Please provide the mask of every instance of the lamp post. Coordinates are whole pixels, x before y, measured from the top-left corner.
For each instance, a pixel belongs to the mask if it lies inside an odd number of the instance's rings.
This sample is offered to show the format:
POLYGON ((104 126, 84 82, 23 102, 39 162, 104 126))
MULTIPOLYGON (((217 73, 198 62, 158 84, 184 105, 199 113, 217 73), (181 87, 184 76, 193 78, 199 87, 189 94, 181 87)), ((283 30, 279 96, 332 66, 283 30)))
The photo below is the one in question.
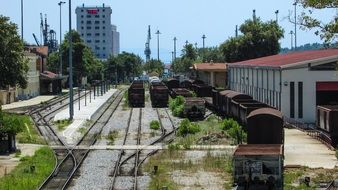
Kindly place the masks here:
POLYGON ((293 36, 294 34, 292 30, 291 30, 289 34, 290 34, 291 38, 291 50, 293 50, 293 36))
POLYGON ((175 36, 173 40, 174 40, 174 56, 173 56, 175 60, 176 58, 176 44, 177 38, 175 36))
POLYGON ((23 0, 21 0, 21 38, 23 42, 23 0))
POLYGON ((154 34, 157 34, 157 56, 158 62, 160 60, 159 55, 159 35, 161 34, 159 30, 156 30, 158 31, 154 34))
POLYGON ((57 4, 60 6, 60 32, 59 36, 60 34, 59 51, 59 75, 62 76, 62 51, 61 47, 62 37, 62 11, 61 13, 62 9, 62 4, 65 4, 65 2, 61 1, 57 4))
POLYGON ((294 20, 295 18, 294 22, 295 20, 294 26, 295 24, 294 28, 295 27, 294 31, 295 39, 295 48, 294 48, 296 51, 297 47, 297 0, 296 0, 293 5, 294 5, 295 15, 295 16, 294 20))
POLYGON ((73 104, 73 76, 72 59, 72 42, 71 25, 71 18, 72 20, 71 13, 72 13, 71 8, 71 0, 69 0, 69 34, 68 35, 69 39, 69 97, 70 95, 69 100, 70 98, 69 111, 70 116, 69 119, 72 120, 73 120, 74 111, 73 104))
POLYGON ((278 16, 279 10, 277 10, 275 11, 276 17, 276 22, 278 25, 278 16))
POLYGON ((189 43, 187 39, 185 43, 186 45, 185 44, 186 48, 188 44, 189 43))
POLYGON ((205 47, 205 41, 206 37, 204 33, 202 37, 203 41, 203 51, 205 47))

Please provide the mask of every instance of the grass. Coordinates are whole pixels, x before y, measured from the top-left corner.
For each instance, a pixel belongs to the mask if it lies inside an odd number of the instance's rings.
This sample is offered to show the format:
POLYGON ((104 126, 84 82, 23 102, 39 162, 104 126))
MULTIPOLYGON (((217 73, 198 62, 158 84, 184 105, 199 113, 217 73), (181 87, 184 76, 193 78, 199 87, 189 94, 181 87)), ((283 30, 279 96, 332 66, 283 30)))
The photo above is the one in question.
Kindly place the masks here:
POLYGON ((62 120, 58 120, 53 123, 56 124, 59 131, 62 131, 68 126, 72 123, 72 120, 66 119, 62 120))
POLYGON ((52 150, 47 147, 43 147, 35 152, 35 155, 31 157, 26 156, 26 157, 21 158, 21 163, 9 174, 1 178, 0 179, 0 189, 17 190, 37 189, 38 187, 52 171, 54 167, 55 163, 54 155, 52 150))
POLYGON ((40 136, 37 129, 34 125, 32 120, 29 116, 23 115, 8 114, 9 117, 15 117, 19 120, 20 124, 21 125, 23 126, 22 131, 16 135, 16 138, 19 143, 34 144, 46 144, 45 140, 40 136))
POLYGON ((107 138, 110 142, 109 141, 108 145, 114 145, 114 143, 116 139, 118 136, 118 131, 114 130, 112 131, 110 131, 107 137, 107 138))
POLYGON ((145 102, 149 102, 150 96, 151 95, 147 94, 145 96, 145 102))
POLYGON ((338 167, 337 167, 333 169, 323 169, 321 168, 313 169, 305 167, 303 167, 299 168, 285 169, 284 174, 284 188, 287 189, 303 190, 304 189, 316 189, 319 183, 324 182, 330 182, 333 180, 338 178, 338 167), (306 187, 302 182, 300 185, 300 181, 304 179, 306 176, 310 177, 310 187, 306 187))
POLYGON ((143 167, 145 172, 151 173, 151 181, 149 185, 148 189, 155 190, 160 189, 164 186, 166 186, 170 189, 174 190, 178 189, 182 189, 179 184, 176 184, 171 178, 172 173, 175 171, 182 171, 182 169, 184 173, 194 174, 198 172, 198 171, 213 172, 218 175, 219 173, 226 182, 224 189, 231 189, 231 180, 232 182, 231 173, 231 160, 229 156, 214 156, 208 151, 207 155, 197 162, 193 162, 190 160, 184 160, 184 152, 181 150, 177 150, 177 147, 173 146, 171 149, 162 151, 157 154, 149 159, 143 167), (154 172, 154 166, 158 166, 158 170, 156 174, 154 172))
POLYGON ((80 129, 79 127, 77 131, 81 134, 82 134, 82 135, 86 133, 86 128, 85 127, 81 127, 80 129))

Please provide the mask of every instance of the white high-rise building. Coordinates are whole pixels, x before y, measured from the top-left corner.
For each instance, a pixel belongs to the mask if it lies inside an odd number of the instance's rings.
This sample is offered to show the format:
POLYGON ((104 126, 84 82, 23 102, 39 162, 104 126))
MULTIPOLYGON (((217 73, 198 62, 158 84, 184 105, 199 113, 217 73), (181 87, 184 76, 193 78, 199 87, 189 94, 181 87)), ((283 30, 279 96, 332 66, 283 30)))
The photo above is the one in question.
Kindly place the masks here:
POLYGON ((85 7, 83 3, 83 7, 76 7, 77 23, 77 30, 84 41, 92 50, 97 57, 101 59, 107 59, 111 55, 117 55, 119 52, 119 34, 116 29, 117 27, 111 23, 111 19, 112 9, 109 7, 105 7, 105 4, 101 7, 93 6, 89 7, 85 7))

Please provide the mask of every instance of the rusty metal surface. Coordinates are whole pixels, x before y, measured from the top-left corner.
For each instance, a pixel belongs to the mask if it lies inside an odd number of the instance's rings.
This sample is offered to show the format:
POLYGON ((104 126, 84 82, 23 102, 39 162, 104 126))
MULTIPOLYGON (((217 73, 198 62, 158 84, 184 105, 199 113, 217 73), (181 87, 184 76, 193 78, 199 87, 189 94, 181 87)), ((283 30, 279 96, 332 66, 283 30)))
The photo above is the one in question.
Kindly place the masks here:
POLYGON ((270 155, 274 155, 278 156, 283 155, 283 145, 281 144, 248 144, 246 145, 238 145, 234 153, 234 156, 261 156, 265 155, 266 156, 270 155))

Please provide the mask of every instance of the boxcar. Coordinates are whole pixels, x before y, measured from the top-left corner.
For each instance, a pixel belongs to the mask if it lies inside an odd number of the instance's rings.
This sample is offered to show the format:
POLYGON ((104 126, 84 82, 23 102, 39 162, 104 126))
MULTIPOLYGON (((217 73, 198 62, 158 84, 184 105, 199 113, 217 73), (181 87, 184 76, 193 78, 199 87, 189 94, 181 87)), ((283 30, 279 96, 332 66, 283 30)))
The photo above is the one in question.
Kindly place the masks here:
POLYGON ((284 144, 283 120, 282 113, 279 111, 272 108, 260 108, 251 112, 247 117, 247 124, 248 134, 247 138, 248 144, 284 144))
POLYGON ((240 111, 240 105, 243 103, 255 103, 259 102, 255 100, 248 98, 250 99, 236 99, 238 100, 233 99, 230 101, 229 110, 230 108, 229 115, 231 116, 235 119, 239 120, 240 116, 239 109, 240 111))
POLYGON ((195 92, 198 97, 212 97, 212 87, 208 85, 202 84, 193 84, 192 87, 193 91, 195 92))
POLYGON ((225 109, 223 110, 226 116, 229 117, 234 116, 232 115, 231 114, 230 107, 232 99, 233 101, 248 100, 252 99, 252 97, 248 95, 238 92, 233 92, 235 91, 228 93, 227 93, 222 100, 222 105, 225 109))
POLYGON ((185 98, 184 107, 183 115, 186 117, 191 118, 203 118, 205 114, 206 111, 205 106, 205 101, 203 98, 191 97, 187 97, 189 98, 185 98))
POLYGON ((179 80, 175 79, 171 79, 167 81, 166 84, 168 88, 170 91, 174 88, 179 88, 180 86, 179 80))
POLYGON ((317 115, 316 124, 318 128, 322 131, 330 138, 329 140, 331 145, 335 147, 338 143, 338 105, 320 105, 322 106, 317 106, 317 115))
POLYGON ((227 94, 235 92, 236 91, 229 90, 225 90, 220 92, 217 94, 217 102, 215 102, 216 104, 216 108, 218 111, 220 115, 225 116, 226 112, 226 96, 227 94))
POLYGON ((248 115, 253 111, 260 108, 270 107, 270 106, 264 103, 256 102, 249 102, 245 103, 241 103, 239 107, 239 123, 244 126, 248 125, 246 120, 248 115))
POLYGON ((187 89, 185 88, 173 88, 170 93, 170 94, 172 98, 176 98, 178 96, 188 97, 192 97, 193 95, 193 93, 187 89))
POLYGON ((182 88, 186 88, 192 90, 192 85, 202 85, 205 83, 202 81, 197 79, 195 80, 189 79, 191 80, 185 80, 180 83, 180 87, 182 88))

